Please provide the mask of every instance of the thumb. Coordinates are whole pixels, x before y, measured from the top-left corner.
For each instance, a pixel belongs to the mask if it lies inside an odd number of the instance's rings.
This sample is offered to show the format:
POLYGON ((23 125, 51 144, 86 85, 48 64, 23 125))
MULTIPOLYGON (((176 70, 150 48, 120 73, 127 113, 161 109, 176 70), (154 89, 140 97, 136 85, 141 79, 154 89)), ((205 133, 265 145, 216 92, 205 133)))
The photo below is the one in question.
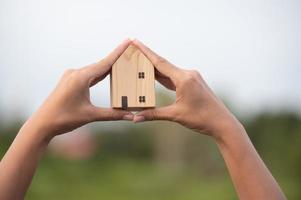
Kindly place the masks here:
POLYGON ((148 121, 155 120, 171 120, 171 122, 174 116, 173 114, 174 112, 174 107, 171 105, 169 106, 159 108, 147 109, 140 112, 135 115, 133 120, 135 123, 138 122, 148 121))
POLYGON ((93 111, 94 121, 108 121, 121 120, 125 120, 132 121, 134 117, 134 116, 131 112, 119 109, 108 108, 104 108, 94 107, 93 111))

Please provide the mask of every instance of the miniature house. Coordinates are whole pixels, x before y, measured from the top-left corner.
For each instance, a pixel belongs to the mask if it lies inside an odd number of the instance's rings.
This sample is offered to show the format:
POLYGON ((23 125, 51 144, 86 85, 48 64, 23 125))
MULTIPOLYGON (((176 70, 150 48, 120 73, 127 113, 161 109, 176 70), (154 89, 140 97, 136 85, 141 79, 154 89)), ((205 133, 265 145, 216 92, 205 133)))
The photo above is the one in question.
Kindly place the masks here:
POLYGON ((123 53, 113 65, 111 73, 111 106, 114 108, 120 108, 133 111, 151 107, 155 107, 155 91, 154 86, 155 82, 154 71, 154 67, 148 59, 136 46, 130 45, 123 53))

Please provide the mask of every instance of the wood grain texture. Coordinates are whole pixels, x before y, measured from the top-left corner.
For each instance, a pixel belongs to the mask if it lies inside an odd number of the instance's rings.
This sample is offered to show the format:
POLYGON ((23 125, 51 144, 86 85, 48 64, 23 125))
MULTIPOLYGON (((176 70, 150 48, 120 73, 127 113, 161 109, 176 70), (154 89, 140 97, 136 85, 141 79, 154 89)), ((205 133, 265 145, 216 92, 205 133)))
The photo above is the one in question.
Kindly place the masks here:
POLYGON ((145 55, 138 49, 131 44, 113 65, 110 78, 111 90, 111 106, 114 108, 122 108, 122 96, 127 96, 127 104, 128 110, 137 110, 150 107, 155 107, 155 86, 154 67, 145 55), (139 101, 139 96, 145 96, 145 102, 139 101), (144 74, 144 78, 139 77, 139 72, 144 74))

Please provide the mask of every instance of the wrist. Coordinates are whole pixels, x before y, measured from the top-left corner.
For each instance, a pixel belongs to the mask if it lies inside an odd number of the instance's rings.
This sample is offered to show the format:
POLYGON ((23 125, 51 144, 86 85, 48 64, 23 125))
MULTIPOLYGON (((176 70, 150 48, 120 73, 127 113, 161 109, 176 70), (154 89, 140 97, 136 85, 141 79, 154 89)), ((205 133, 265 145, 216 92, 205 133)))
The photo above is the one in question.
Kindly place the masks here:
POLYGON ((237 137, 238 136, 243 135, 245 132, 245 130, 243 126, 236 118, 232 117, 230 119, 224 120, 220 123, 220 127, 214 131, 212 135, 214 139, 219 145, 225 144, 229 141, 227 140, 231 140, 237 137))
POLYGON ((227 155, 231 155, 238 159, 243 159, 243 158, 246 154, 246 150, 251 149, 247 147, 250 145, 250 141, 244 128, 240 123, 234 125, 230 128, 224 131, 219 137, 215 137, 215 141, 221 152, 224 156, 227 155))
POLYGON ((47 125, 43 119, 42 117, 36 116, 35 114, 29 118, 24 124, 21 129, 20 132, 26 132, 26 134, 31 135, 35 138, 36 141, 40 141, 43 144, 48 145, 48 144, 54 136, 53 135, 51 129, 47 125))

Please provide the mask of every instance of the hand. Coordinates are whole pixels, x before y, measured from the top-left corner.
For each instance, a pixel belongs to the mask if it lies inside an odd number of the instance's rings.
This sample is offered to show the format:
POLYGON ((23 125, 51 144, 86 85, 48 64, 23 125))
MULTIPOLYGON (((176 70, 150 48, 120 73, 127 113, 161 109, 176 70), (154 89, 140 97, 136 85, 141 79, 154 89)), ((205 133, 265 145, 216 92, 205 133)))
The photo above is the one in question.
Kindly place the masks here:
POLYGON ((87 123, 95 121, 118 120, 124 119, 125 120, 132 120, 133 116, 130 112, 109 108, 101 108, 91 105, 89 88, 106 77, 106 76, 110 71, 112 65, 128 46, 131 42, 130 40, 126 40, 104 59, 94 64, 76 70, 72 69, 65 72, 58 84, 54 90, 39 109, 30 119, 26 124, 29 123, 32 125, 41 127, 43 131, 50 135, 50 137, 63 133, 68 132, 87 123), (34 123, 30 122, 34 121, 34 123))
POLYGON ((23 199, 31 181, 39 161, 51 138, 58 134, 70 131, 89 122, 95 121, 128 119, 135 122, 160 119, 178 122, 187 127, 200 132, 204 132, 220 140, 216 140, 226 163, 240 199, 286 199, 279 186, 260 158, 244 130, 236 131, 240 124, 208 87, 198 72, 180 69, 157 55, 137 40, 133 42, 152 62, 156 69, 156 79, 168 88, 176 91, 176 100, 173 104, 166 107, 145 110, 134 116, 125 110, 116 110, 109 108, 99 108, 92 105, 90 101, 89 88, 104 78, 108 73, 112 65, 131 42, 127 40, 102 61, 77 70, 68 70, 64 75, 55 89, 35 114, 23 126, 9 149, 0 162, 0 199, 23 199))
POLYGON ((173 104, 165 107, 150 109, 145 110, 135 115, 134 122, 140 122, 146 120, 168 120, 177 122, 191 129, 217 137, 228 129, 239 125, 239 123, 235 118, 228 110, 220 100, 216 97, 198 72, 194 70, 186 70, 178 68, 163 58, 159 56, 139 41, 135 40, 133 43, 148 57, 155 67, 156 80, 157 80, 167 88, 176 91, 176 99, 173 104))

